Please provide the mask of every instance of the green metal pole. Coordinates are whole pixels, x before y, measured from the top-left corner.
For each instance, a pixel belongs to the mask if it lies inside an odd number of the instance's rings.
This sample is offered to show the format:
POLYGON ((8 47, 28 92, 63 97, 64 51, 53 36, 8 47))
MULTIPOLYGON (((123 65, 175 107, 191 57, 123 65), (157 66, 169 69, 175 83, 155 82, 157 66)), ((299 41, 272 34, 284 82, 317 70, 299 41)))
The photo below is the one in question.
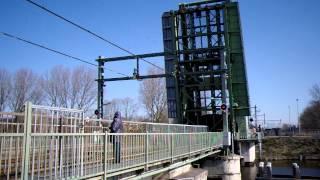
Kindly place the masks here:
POLYGON ((104 86, 104 62, 102 57, 100 55, 97 60, 98 64, 98 78, 97 80, 98 86, 97 105, 97 110, 99 111, 99 115, 97 115, 97 118, 103 118, 103 104, 104 86))

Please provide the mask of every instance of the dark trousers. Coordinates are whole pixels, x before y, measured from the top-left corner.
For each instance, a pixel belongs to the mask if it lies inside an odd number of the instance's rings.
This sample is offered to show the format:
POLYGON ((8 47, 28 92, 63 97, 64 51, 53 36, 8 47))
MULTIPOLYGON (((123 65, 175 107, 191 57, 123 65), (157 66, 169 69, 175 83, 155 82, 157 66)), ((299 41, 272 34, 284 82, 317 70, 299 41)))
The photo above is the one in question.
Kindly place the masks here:
POLYGON ((115 163, 120 163, 120 156, 121 150, 121 146, 119 141, 117 142, 118 141, 114 142, 113 143, 114 160, 115 163))

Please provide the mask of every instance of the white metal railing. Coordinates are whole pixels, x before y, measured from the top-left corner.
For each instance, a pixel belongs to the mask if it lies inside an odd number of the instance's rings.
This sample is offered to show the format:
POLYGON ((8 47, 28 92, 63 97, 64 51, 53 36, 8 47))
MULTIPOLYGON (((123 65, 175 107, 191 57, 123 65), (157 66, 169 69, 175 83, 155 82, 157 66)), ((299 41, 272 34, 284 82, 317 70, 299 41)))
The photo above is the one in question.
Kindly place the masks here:
MULTIPOLYGON (((125 132, 132 132, 141 133, 145 132, 164 133, 176 133, 197 132, 208 132, 208 127, 204 125, 192 125, 178 124, 158 123, 147 122, 127 121, 123 121, 125 132)), ((89 127, 93 128, 98 129, 97 127, 99 123, 103 124, 104 128, 105 127, 111 124, 112 120, 102 119, 94 119, 90 118, 92 119, 86 119, 85 123, 89 123, 93 124, 89 127)))
MULTIPOLYGON (((61 133, 80 132, 82 126, 85 133, 104 132, 109 125, 111 124, 112 120, 98 119, 88 119, 84 120, 83 115, 83 111, 74 109, 69 109, 61 108, 33 105, 32 106, 32 132, 47 133, 61 133)), ((143 122, 127 121, 123 121, 124 125, 124 132, 143 133, 147 132, 162 133, 175 133, 198 132, 207 132, 209 127, 202 125, 193 125, 175 124, 157 123, 143 122)), ((14 113, 0 112, 0 133, 24 133, 24 113, 14 113)))
MULTIPOLYGON (((84 124, 83 112, 82 110, 51 107, 35 105, 30 105, 30 111, 31 133, 69 133, 73 132, 75 133, 80 132, 84 124)), ((25 113, 12 113, 0 112, 0 133, 24 133, 25 121, 27 117, 25 113)))
POLYGON ((24 114, 22 113, 1 112, 0 112, 0 133, 22 133, 23 131, 24 114))
POLYGON ((141 166, 147 169, 157 163, 171 162, 180 158, 193 156, 208 151, 216 149, 222 146, 222 134, 219 132, 207 132, 205 133, 121 133, 117 134, 103 133, 32 133, 30 137, 30 145, 28 145, 29 155, 25 154, 22 145, 26 141, 23 133, 16 133, 0 134, 0 177, 14 178, 19 179, 21 174, 30 179, 50 179, 48 178, 58 179, 74 177, 91 177, 121 170, 127 170, 134 167, 141 166), (119 160, 117 160, 116 153, 119 153, 119 160), (120 150, 116 150, 118 146, 120 150))
POLYGON ((137 168, 148 170, 152 166, 163 163, 172 163, 183 158, 191 158, 197 155, 206 153, 222 147, 222 132, 196 132, 174 133, 112 133, 84 133, 81 124, 83 120, 83 113, 80 111, 73 111, 45 108, 27 103, 24 114, 23 131, 6 133, 0 133, 0 179, 65 179, 70 178, 83 179, 96 176, 111 176, 113 172, 119 172, 133 170, 137 168), (66 127, 65 131, 61 130, 62 126, 56 126, 58 121, 66 124, 71 123, 66 127))

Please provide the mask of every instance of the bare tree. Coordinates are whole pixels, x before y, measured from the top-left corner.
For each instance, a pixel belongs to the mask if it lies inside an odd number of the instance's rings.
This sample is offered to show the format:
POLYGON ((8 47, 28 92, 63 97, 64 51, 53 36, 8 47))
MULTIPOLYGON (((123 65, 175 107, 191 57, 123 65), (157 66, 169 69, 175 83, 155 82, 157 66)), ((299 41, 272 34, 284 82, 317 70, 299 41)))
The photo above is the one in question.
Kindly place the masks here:
POLYGON ((136 104, 132 98, 128 97, 127 97, 121 100, 121 110, 120 110, 123 114, 123 118, 128 121, 133 120, 131 119, 135 119, 133 118, 136 117, 135 113, 137 112, 139 108, 137 104, 136 104))
POLYGON ((320 103, 312 103, 312 104, 305 108, 303 112, 300 117, 301 127, 302 129, 307 130, 319 130, 320 128, 320 103))
MULTIPOLYGON (((140 86, 140 97, 149 117, 152 122, 167 122, 167 110, 166 94, 165 83, 164 79, 156 78, 154 79, 148 79, 143 81, 140 86)), ((162 73, 159 70, 155 69, 149 69, 148 74, 158 74, 162 73)))
POLYGON ((312 98, 312 100, 310 104, 306 107, 300 117, 299 116, 300 120, 302 129, 308 129, 310 130, 315 129, 319 130, 320 128, 320 88, 319 84, 315 84, 310 90, 310 94, 312 98))
POLYGON ((96 99, 97 90, 96 89, 95 78, 95 74, 93 70, 86 68, 82 66, 76 68, 71 71, 69 69, 62 66, 55 66, 44 78, 43 87, 47 97, 48 104, 53 106, 57 106, 69 108, 75 108, 84 109, 85 112, 92 106, 96 99))
POLYGON ((311 87, 310 92, 312 99, 313 102, 320 102, 320 85, 318 84, 314 84, 312 88, 311 87))
POLYGON ((75 108, 74 107, 78 108, 83 109, 86 111, 93 105, 96 100, 97 94, 97 88, 95 80, 95 72, 92 70, 81 66, 76 68, 75 68, 72 73, 71 82, 71 93, 70 104, 71 108, 75 108))
POLYGON ((0 111, 4 111, 7 107, 9 103, 8 100, 9 100, 11 85, 10 80, 11 82, 11 76, 9 72, 5 69, 0 69, 0 111))
POLYGON ((41 104, 41 103, 43 99, 43 92, 41 88, 40 87, 40 79, 36 74, 31 71, 33 70, 24 69, 20 69, 14 74, 12 82, 12 86, 10 98, 10 104, 11 110, 18 112, 22 111, 23 110, 23 106, 26 101, 30 101, 35 104, 41 104))
POLYGON ((121 104, 121 99, 113 99, 110 102, 106 103, 105 107, 104 105, 104 118, 107 119, 112 119, 115 112, 120 110, 121 104))
POLYGON ((46 95, 46 99, 48 104, 52 106, 68 107, 68 95, 70 87, 70 71, 62 66, 57 66, 53 68, 52 67, 51 71, 44 75, 43 80, 42 86, 46 95))
POLYGON ((104 110, 104 118, 111 119, 116 111, 120 111, 122 115, 123 119, 129 121, 134 119, 137 117, 136 112, 137 112, 139 108, 137 104, 135 103, 134 99, 133 99, 129 97, 125 97, 127 98, 119 99, 113 99, 105 105, 104 110))

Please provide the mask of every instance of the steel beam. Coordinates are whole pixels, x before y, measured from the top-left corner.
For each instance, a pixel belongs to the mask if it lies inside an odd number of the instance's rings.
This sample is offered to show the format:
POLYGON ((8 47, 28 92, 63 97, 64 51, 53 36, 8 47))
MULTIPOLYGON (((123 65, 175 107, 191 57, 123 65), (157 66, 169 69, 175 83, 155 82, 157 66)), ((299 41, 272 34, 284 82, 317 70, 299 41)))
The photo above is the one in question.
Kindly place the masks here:
POLYGON ((218 3, 223 2, 227 2, 230 0, 202 0, 204 1, 199 1, 187 3, 183 3, 179 6, 184 6, 188 7, 193 6, 205 5, 211 3, 218 3))
MULTIPOLYGON (((112 62, 116 61, 133 60, 139 58, 139 59, 144 58, 149 58, 162 56, 175 54, 172 52, 167 51, 165 52, 160 52, 152 53, 142 54, 127 56, 123 56, 108 58, 100 58, 99 60, 103 62, 112 62)), ((178 54, 198 53, 202 53, 210 51, 222 49, 223 47, 216 46, 211 48, 206 48, 190 49, 177 51, 178 54)), ((206 35, 205 33, 204 35, 206 35)))
POLYGON ((108 58, 102 58, 101 60, 105 62, 121 61, 126 60, 136 59, 139 58, 139 59, 144 58, 149 58, 154 57, 163 56, 166 54, 163 52, 157 52, 159 53, 155 53, 141 54, 137 55, 125 56, 116 57, 108 58))
POLYGON ((140 80, 147 79, 158 78, 162 78, 172 76, 174 75, 166 74, 157 74, 155 75, 151 75, 135 76, 137 77, 131 76, 124 77, 110 78, 105 78, 104 80, 105 82, 116 81, 131 80, 140 80))

